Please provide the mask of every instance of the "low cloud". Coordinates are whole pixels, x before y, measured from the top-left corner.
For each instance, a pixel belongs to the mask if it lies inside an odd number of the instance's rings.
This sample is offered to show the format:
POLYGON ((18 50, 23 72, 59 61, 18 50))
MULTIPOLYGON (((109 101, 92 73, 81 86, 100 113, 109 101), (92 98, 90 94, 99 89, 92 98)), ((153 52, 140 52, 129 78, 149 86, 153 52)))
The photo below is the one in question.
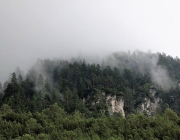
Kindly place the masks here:
POLYGON ((105 62, 107 66, 108 65, 112 67, 117 67, 122 71, 125 69, 129 69, 138 73, 140 73, 143 75, 147 73, 149 73, 152 81, 154 84, 160 86, 165 89, 168 89, 173 86, 173 82, 169 75, 167 70, 163 67, 160 65, 158 65, 159 58, 159 54, 158 53, 154 53, 148 52, 147 53, 139 51, 135 51, 132 53, 128 52, 118 52, 114 53, 105 59, 104 64, 105 62))

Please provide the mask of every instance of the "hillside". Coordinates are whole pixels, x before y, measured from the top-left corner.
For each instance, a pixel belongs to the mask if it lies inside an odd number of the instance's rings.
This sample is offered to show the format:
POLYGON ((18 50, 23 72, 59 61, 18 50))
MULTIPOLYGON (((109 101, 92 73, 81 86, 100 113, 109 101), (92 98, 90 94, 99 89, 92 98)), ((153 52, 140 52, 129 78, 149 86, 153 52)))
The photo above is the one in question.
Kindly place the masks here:
POLYGON ((12 132, 12 138, 24 137, 24 139, 41 137, 40 135, 53 139, 53 135, 62 135, 60 139, 64 139, 67 132, 68 138, 72 137, 70 133, 76 137, 74 133, 81 133, 82 138, 85 137, 90 139, 95 137, 103 139, 111 138, 128 139, 138 137, 145 138, 148 132, 151 137, 160 139, 171 138, 178 139, 180 134, 179 122, 179 118, 176 114, 180 115, 180 88, 179 84, 180 78, 180 59, 171 57, 164 54, 156 53, 136 51, 132 53, 127 53, 123 52, 115 53, 103 59, 101 64, 96 62, 90 63, 85 60, 73 59, 71 61, 61 60, 52 60, 48 59, 42 60, 39 59, 26 75, 18 68, 13 72, 10 80, 5 82, 3 86, 0 83, 0 92, 1 97, 0 104, 1 108, 0 113, 1 118, 0 122, 3 126, 1 132, 2 139, 5 137, 11 139, 3 129, 11 130, 11 125, 15 125, 17 132, 12 132), (172 132, 162 135, 158 127, 162 127, 162 131, 166 131, 166 127, 172 127, 172 132), (120 124, 118 132, 115 132, 115 126, 120 124), (167 126, 163 123, 163 119, 170 123, 167 126), (107 133, 100 131, 107 127, 107 133), (138 127, 144 132, 144 134, 139 133, 138 127), (26 130, 21 129, 26 126, 30 128, 26 130), (88 128, 91 128, 94 134, 92 135, 88 128), (62 134, 58 130, 63 130, 62 134), (60 121, 58 126, 57 121, 60 121))

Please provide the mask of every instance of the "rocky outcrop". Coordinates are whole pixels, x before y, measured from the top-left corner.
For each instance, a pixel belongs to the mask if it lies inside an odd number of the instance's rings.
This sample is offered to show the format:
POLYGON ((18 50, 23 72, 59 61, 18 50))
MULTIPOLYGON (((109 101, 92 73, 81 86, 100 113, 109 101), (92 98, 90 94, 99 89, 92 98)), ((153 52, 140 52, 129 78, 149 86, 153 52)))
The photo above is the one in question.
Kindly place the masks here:
POLYGON ((139 112, 144 113, 145 113, 150 116, 154 115, 154 114, 156 111, 159 106, 160 108, 160 103, 162 102, 162 98, 161 100, 160 98, 155 96, 156 92, 157 91, 153 89, 149 89, 151 90, 149 91, 154 100, 152 102, 150 99, 146 98, 145 99, 144 98, 145 102, 141 104, 138 110, 139 112))
POLYGON ((86 97, 88 98, 83 98, 83 102, 84 104, 88 102, 92 105, 92 107, 97 104, 99 104, 100 100, 104 100, 106 103, 108 107, 108 110, 111 116, 112 115, 115 113, 121 113, 121 114, 124 118, 125 114, 123 107, 124 109, 124 102, 123 97, 118 96, 114 95, 115 96, 110 95, 106 95, 105 92, 103 92, 99 95, 98 99, 96 99, 96 101, 91 99, 94 97, 88 96, 86 97))
POLYGON ((160 104, 161 100, 160 98, 156 98, 154 102, 151 102, 149 99, 145 98, 145 103, 142 103, 141 107, 141 111, 146 113, 148 115, 152 116, 156 111, 160 104))
POLYGON ((116 95, 112 96, 108 95, 106 98, 107 103, 109 107, 109 111, 111 115, 112 114, 116 112, 117 113, 119 113, 119 111, 124 118, 125 114, 123 107, 124 109, 124 101, 122 97, 117 97, 116 95))
MULTIPOLYGON (((121 113, 122 116, 125 117, 124 104, 125 102, 123 96, 110 95, 110 94, 108 95, 103 92, 102 93, 95 97, 96 96, 87 96, 87 98, 83 98, 83 101, 84 103, 89 102, 92 106, 99 104, 101 100, 104 100, 106 103, 108 107, 108 110, 111 116, 112 115, 115 113, 121 113), (95 99, 97 100, 94 100, 95 99)), ((144 98, 143 104, 142 102, 137 108, 136 107, 137 112, 141 113, 145 113, 150 116, 154 115, 154 114, 159 106, 160 108, 160 105, 162 101, 162 99, 157 96, 156 95, 156 90, 152 89, 149 90, 150 96, 153 98, 144 98)))

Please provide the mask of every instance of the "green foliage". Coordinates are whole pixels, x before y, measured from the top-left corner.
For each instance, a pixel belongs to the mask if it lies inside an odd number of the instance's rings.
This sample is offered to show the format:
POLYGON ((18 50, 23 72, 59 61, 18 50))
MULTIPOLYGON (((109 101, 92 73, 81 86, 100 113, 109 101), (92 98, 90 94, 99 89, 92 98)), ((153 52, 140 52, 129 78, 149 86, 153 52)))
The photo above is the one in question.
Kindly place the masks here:
MULTIPOLYGON (((57 104, 54 104, 39 113, 32 114, 30 113, 23 113, 19 114, 11 111, 10 115, 6 114, 0 117, 0 125, 1 139, 32 140, 36 139, 37 140, 55 139, 59 140, 64 139, 107 139, 111 140, 115 139, 119 140, 128 139, 148 139, 146 140, 166 139, 164 140, 173 139, 178 140, 180 135, 179 118, 172 110, 168 108, 163 114, 162 116, 152 117, 147 117, 141 114, 134 114, 124 118, 118 116, 114 117, 113 116, 107 117, 100 116, 97 119, 93 118, 86 118, 81 112, 77 111, 73 114, 66 114, 64 110, 60 108, 57 104)), ((2 115, 2 108, 0 112, 2 115)))
POLYGON ((16 140, 35 140, 34 137, 30 136, 32 135, 26 134, 21 137, 16 140))
POLYGON ((76 109, 83 113, 87 116, 92 117, 90 116, 98 117, 101 110, 105 112, 105 116, 109 115, 106 102, 105 96, 108 95, 120 97, 122 96, 125 102, 125 106, 124 108, 126 113, 132 113, 136 108, 144 102, 144 98, 147 98, 153 101, 153 97, 149 93, 150 88, 153 83, 149 80, 148 73, 143 76, 142 74, 137 74, 133 71, 129 69, 124 69, 123 71, 118 67, 111 68, 110 66, 104 66, 102 67, 98 64, 87 64, 86 61, 70 63, 66 61, 61 61, 57 63, 48 59, 43 61, 38 60, 37 66, 41 65, 44 69, 44 75, 43 75, 33 68, 29 71, 27 76, 24 81, 21 76, 19 83, 16 78, 16 74, 13 72, 11 81, 5 90, 5 94, 3 98, 2 102, 7 104, 17 112, 29 112, 27 111, 34 112, 41 111, 44 109, 48 108, 51 104, 56 103, 60 106, 64 108, 68 113, 73 113, 76 109), (103 92, 106 95, 102 95, 103 92))
POLYGON ((121 65, 113 68, 114 67, 96 64, 87 64, 85 60, 79 62, 57 61, 52 61, 48 59, 43 61, 39 60, 37 66, 41 65, 44 69, 43 74, 37 71, 33 68, 30 70, 25 78, 20 75, 16 79, 16 73, 13 73, 11 80, 8 84, 6 82, 4 86, 0 85, 0 139, 34 140, 32 139, 40 140, 53 139, 60 140, 79 139, 96 140, 105 139, 113 140, 136 139, 155 140, 160 139, 164 140, 173 139, 180 139, 180 120, 178 116, 180 113, 180 88, 178 83, 180 80, 180 74, 179 70, 180 66, 180 61, 178 58, 174 59, 172 57, 161 54, 159 54, 159 60, 158 65, 167 68, 168 73, 175 83, 175 86, 169 90, 165 90, 159 86, 154 84, 151 78, 151 71, 145 70, 141 73, 134 67, 129 69, 122 66, 126 63, 130 63, 129 60, 123 60, 121 65), (145 116, 136 112, 137 108, 148 100, 154 103, 156 98, 160 97, 163 101, 159 113, 155 117, 145 116), (116 100, 124 100, 124 110, 126 114, 126 119, 119 113, 110 113, 109 109, 109 105, 107 101, 107 96, 116 97, 116 100), (165 107, 165 103, 169 103, 169 107, 165 107), (178 113, 176 114, 173 110, 174 110, 178 113))

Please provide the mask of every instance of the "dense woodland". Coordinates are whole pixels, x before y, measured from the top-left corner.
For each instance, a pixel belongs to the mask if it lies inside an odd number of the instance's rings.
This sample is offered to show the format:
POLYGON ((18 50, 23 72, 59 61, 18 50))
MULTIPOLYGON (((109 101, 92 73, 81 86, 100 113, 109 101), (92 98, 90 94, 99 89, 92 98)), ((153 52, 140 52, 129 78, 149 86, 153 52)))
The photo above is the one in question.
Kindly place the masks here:
POLYGON ((0 139, 14 139, 31 140, 60 139, 64 140, 79 139, 117 139, 121 140, 138 139, 151 140, 160 139, 165 140, 176 139, 180 139, 180 110, 179 106, 180 102, 180 88, 179 84, 180 78, 180 59, 158 53, 155 54, 151 53, 135 52, 133 53, 113 54, 113 59, 104 60, 101 64, 93 63, 89 63, 84 60, 73 60, 69 61, 61 60, 38 60, 36 64, 30 69, 26 75, 18 68, 12 74, 10 80, 0 85, 0 139), (119 113, 110 114, 105 96, 108 95, 123 98, 124 104, 125 118, 119 113), (161 105, 153 116, 148 116, 145 112, 141 113, 137 111, 140 105, 145 101, 145 97, 153 102, 156 97, 160 97, 162 101, 161 105), (160 70, 167 71, 168 79, 164 84, 160 84, 156 81, 165 76, 164 75, 154 81, 152 73, 160 70), (153 97, 149 91, 151 89, 156 90, 156 95, 153 97), (156 63, 153 58, 158 58, 156 63), (148 63, 143 63, 144 60, 148 63), (110 61, 117 61, 115 63, 110 61))

